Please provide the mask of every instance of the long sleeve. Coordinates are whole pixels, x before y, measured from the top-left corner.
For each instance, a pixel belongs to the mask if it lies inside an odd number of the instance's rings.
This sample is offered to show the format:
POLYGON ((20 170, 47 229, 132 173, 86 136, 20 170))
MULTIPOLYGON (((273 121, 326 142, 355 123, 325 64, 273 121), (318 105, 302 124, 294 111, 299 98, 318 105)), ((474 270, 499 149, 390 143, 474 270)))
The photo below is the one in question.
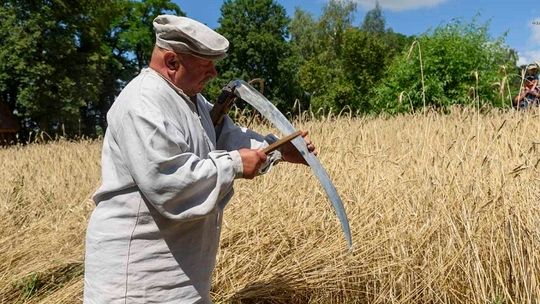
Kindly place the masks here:
MULTIPOLYGON (((238 150, 242 148, 257 149, 267 146, 277 140, 277 137, 272 134, 269 134, 265 136, 246 128, 241 127, 235 124, 229 116, 225 115, 221 124, 216 127, 216 143, 217 149, 221 149, 229 151, 238 150)), ((209 114, 213 106, 213 105, 206 100, 201 94, 201 104, 205 106, 209 114)), ((210 115, 207 119, 211 122, 210 115)))
POLYGON ((242 170, 240 157, 237 151, 228 152, 224 151, 215 151, 208 153, 208 159, 202 159, 193 153, 189 152, 190 148, 182 132, 169 123, 159 112, 145 111, 141 113, 131 110, 123 115, 120 126, 114 130, 113 136, 123 154, 125 164, 135 183, 148 201, 161 213, 168 218, 180 220, 193 218, 207 214, 231 191, 234 179, 242 170))
POLYGON ((262 148, 273 142, 273 137, 270 135, 264 136, 249 129, 237 126, 232 121, 227 115, 220 126, 220 131, 217 140, 217 145, 218 149, 231 150, 237 150, 243 148, 257 149, 262 148))

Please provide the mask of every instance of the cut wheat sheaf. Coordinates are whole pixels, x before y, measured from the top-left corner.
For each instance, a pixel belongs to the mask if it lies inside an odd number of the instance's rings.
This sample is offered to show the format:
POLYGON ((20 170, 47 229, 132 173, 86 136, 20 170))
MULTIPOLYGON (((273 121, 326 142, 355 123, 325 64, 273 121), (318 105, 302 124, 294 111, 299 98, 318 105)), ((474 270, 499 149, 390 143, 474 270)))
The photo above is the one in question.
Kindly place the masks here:
MULTIPOLYGON (((212 293, 215 303, 538 303, 540 299, 540 181, 540 118, 538 112, 491 112, 480 114, 474 110, 464 109, 445 115, 430 113, 371 118, 338 117, 328 116, 322 119, 300 119, 295 121, 296 128, 308 130, 319 151, 319 156, 340 194, 349 217, 355 247, 348 251, 339 223, 323 190, 306 166, 279 164, 268 174, 252 181, 238 180, 235 185, 236 193, 226 210, 212 293)), ((99 184, 101 141, 57 142, 0 149, 0 303, 80 303, 82 297, 84 238, 87 220, 93 208, 90 196, 99 184)), ((255 123, 254 128, 262 132, 274 132, 267 125, 255 123)))

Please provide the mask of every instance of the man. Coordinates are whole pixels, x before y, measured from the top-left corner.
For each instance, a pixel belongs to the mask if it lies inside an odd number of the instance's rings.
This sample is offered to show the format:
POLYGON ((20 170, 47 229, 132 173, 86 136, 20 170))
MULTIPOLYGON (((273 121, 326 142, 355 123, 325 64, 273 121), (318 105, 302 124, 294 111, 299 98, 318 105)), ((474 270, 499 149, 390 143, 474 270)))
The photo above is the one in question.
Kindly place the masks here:
POLYGON ((533 105, 538 106, 540 101, 540 88, 538 84, 538 64, 536 63, 527 66, 525 75, 523 80, 523 86, 520 90, 519 94, 513 98, 513 104, 515 108, 521 109, 525 109, 533 105))
MULTIPOLYGON (((235 126, 228 117, 215 129, 208 114, 212 106, 199 94, 209 79, 216 76, 214 61, 225 56, 229 43, 225 38, 199 22, 183 17, 161 15, 154 20, 156 42, 149 68, 144 70, 125 87, 107 114, 108 128, 104 139, 102 157, 102 185, 92 197, 97 205, 91 216, 87 229, 84 290, 84 303, 210 303, 210 284, 218 247, 223 209, 233 194, 233 183, 236 178, 254 178, 268 158, 259 148, 269 144, 262 135, 235 126)), ((282 150, 284 160, 291 162, 302 162, 301 156, 290 146, 282 150)), ((308 150, 314 151, 314 145, 305 137, 308 150)))

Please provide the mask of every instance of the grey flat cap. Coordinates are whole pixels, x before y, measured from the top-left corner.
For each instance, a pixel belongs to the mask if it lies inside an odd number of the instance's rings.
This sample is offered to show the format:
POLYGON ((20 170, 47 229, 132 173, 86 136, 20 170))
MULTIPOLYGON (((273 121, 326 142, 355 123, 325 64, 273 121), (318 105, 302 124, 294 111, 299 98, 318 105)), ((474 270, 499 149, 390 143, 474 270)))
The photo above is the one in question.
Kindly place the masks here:
POLYGON ((213 60, 224 58, 229 47, 229 41, 223 36, 201 23, 189 18, 170 15, 160 15, 154 19, 153 24, 156 36, 156 46, 179 53, 185 53, 206 59, 213 60))

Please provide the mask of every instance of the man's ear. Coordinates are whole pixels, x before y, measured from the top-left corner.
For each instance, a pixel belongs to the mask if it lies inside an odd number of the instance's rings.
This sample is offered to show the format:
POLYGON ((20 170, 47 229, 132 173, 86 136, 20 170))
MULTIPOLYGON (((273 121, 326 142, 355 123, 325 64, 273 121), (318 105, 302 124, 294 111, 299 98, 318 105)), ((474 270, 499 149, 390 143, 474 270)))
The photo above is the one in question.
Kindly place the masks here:
POLYGON ((179 68, 180 64, 179 60, 175 53, 171 52, 166 52, 164 55, 164 62, 166 67, 170 70, 176 70, 179 68))

